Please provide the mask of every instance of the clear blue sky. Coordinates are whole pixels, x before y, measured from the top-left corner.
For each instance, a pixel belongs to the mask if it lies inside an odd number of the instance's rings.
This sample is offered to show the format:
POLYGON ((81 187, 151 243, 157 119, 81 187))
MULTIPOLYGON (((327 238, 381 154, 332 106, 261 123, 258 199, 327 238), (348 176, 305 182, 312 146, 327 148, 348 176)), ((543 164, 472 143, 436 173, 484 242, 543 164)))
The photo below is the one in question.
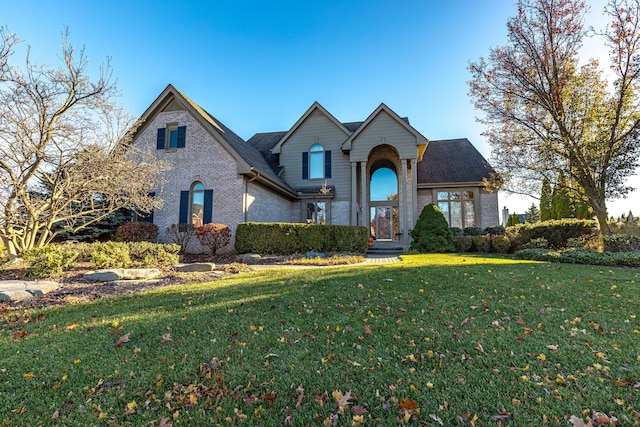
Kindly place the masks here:
MULTIPOLYGON (((61 30, 68 25, 74 46, 85 46, 87 55, 95 67, 108 55, 122 93, 122 103, 136 115, 141 114, 170 82, 245 139, 258 132, 288 130, 314 101, 318 101, 341 121, 363 121, 382 101, 402 116, 408 116, 413 126, 429 139, 467 138, 489 159, 490 148, 481 134, 483 127, 474 120, 477 115, 467 94, 468 62, 487 55, 490 48, 506 43, 506 18, 515 14, 514 0, 449 0, 347 0, 313 1, 300 0, 260 1, 116 1, 104 2, 35 0, 22 2, 2 0, 0 22, 31 46, 32 58, 45 63, 54 63, 59 50, 61 30)), ((513 211, 523 212, 533 200, 501 195, 500 208, 506 205, 513 211)), ((640 203, 627 200, 609 206, 610 213, 616 215, 629 210, 640 213, 640 203)), ((604 0, 591 0, 594 19, 600 17, 604 0)), ((23 60, 21 51, 12 61, 23 60)))

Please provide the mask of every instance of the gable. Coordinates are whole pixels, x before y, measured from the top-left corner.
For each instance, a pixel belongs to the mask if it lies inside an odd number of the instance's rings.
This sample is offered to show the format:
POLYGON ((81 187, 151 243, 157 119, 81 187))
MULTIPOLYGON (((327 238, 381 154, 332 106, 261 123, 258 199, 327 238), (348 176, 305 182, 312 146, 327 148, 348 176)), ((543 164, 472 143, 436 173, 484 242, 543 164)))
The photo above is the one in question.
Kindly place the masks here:
POLYGON ((371 150, 377 146, 382 145, 389 145, 394 147, 401 158, 419 158, 421 154, 421 147, 428 141, 422 135, 409 125, 408 121, 400 118, 383 104, 348 138, 342 146, 343 150, 350 151, 350 161, 366 161, 371 150))

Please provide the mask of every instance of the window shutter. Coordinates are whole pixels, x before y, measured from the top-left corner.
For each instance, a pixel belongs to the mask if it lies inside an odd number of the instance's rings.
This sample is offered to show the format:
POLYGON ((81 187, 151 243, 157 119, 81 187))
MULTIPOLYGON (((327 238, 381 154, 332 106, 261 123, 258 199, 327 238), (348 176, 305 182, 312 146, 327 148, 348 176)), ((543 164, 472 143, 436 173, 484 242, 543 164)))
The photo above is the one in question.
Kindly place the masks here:
POLYGON ((204 195, 203 221, 203 224, 212 223, 212 210, 213 194, 213 190, 209 189, 210 190, 205 190, 204 195))
POLYGON ((179 127, 178 128, 178 133, 177 148, 184 148, 186 144, 186 126, 181 126, 179 127))
POLYGON ((188 217, 189 213, 189 202, 190 196, 189 191, 181 191, 180 196, 179 220, 179 224, 190 224, 191 222, 188 217))
POLYGON ((166 128, 159 128, 157 132, 157 147, 156 147, 158 150, 165 149, 165 144, 166 128))
POLYGON ((324 176, 325 174, 325 178, 331 178, 331 151, 327 150, 324 157, 325 162, 324 166, 325 170, 324 176))
POLYGON ((308 179, 309 173, 309 153, 307 152, 303 152, 302 155, 302 179, 304 180, 308 179))

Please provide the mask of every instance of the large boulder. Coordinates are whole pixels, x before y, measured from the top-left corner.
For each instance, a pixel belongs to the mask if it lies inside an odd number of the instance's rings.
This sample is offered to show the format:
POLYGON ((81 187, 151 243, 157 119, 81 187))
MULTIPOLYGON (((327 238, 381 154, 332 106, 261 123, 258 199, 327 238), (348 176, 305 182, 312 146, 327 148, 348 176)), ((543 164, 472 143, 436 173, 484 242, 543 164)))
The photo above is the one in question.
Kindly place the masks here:
POLYGON ((177 272, 208 272, 213 271, 216 267, 215 263, 205 262, 197 262, 195 263, 178 264, 173 268, 177 272))
POLYGON ((0 301, 4 302, 13 301, 22 301, 54 291, 60 288, 60 284, 52 281, 33 281, 11 280, 6 281, 0 281, 0 301))
POLYGON ((162 270, 155 268, 116 268, 114 269, 106 269, 91 271, 84 274, 83 276, 85 280, 99 282, 110 282, 120 280, 149 280, 162 276, 162 270))

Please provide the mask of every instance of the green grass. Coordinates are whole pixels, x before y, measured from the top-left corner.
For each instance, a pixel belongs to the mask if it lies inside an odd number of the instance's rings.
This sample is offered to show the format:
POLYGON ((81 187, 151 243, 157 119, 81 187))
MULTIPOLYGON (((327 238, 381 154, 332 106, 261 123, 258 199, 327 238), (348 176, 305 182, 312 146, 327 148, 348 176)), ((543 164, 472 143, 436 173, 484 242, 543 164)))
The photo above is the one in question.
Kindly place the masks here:
POLYGON ((214 282, 167 288, 136 295, 26 313, 5 312, 0 326, 0 419, 11 425, 150 425, 218 425, 333 425, 372 424, 459 425, 567 425, 566 418, 595 410, 616 415, 623 425, 638 425, 638 384, 640 380, 639 270, 539 263, 467 255, 410 255, 399 264, 302 269, 288 268, 253 271, 214 282))

